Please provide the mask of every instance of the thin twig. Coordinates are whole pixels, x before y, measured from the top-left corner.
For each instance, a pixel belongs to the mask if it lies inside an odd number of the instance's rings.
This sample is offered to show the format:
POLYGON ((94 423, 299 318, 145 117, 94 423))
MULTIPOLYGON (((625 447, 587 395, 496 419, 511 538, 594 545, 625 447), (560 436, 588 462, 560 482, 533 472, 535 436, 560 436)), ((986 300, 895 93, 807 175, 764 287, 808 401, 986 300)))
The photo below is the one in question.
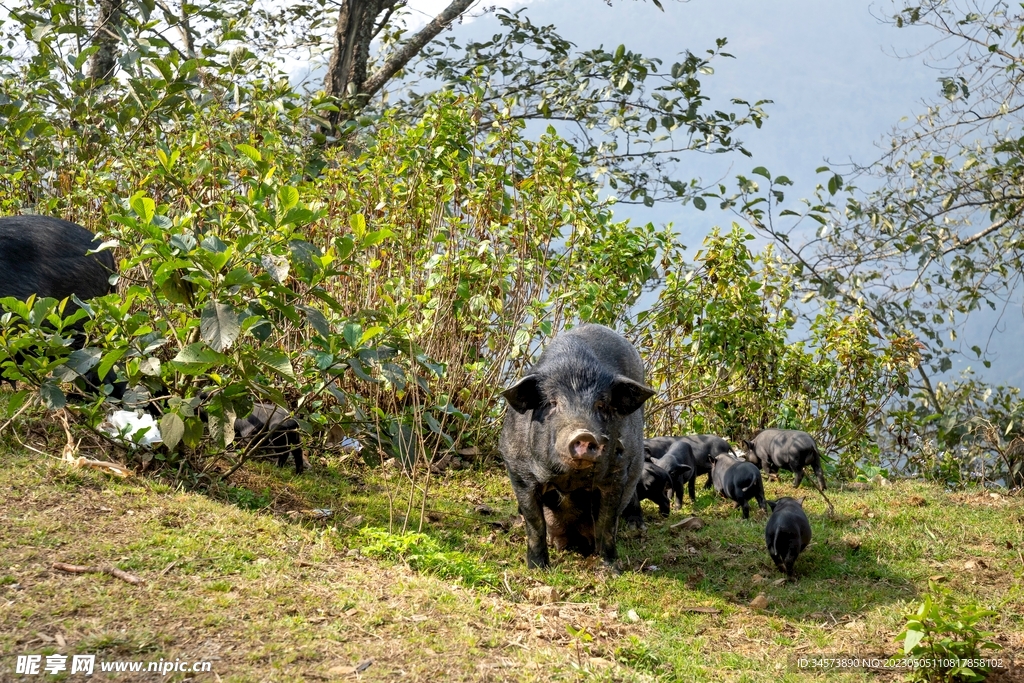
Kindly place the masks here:
POLYGON ((51 566, 56 570, 69 573, 104 573, 134 585, 143 583, 143 579, 112 566, 99 568, 95 567, 76 565, 72 565, 60 562, 53 562, 51 566))

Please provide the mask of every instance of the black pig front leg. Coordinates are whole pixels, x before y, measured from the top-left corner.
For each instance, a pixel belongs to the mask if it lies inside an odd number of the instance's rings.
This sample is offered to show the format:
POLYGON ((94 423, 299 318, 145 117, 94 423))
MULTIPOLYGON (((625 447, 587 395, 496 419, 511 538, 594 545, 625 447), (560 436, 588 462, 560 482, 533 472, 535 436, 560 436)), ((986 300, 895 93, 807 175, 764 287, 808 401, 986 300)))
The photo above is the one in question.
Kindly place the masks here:
POLYGON ((606 566, 618 571, 617 562, 618 558, 617 549, 617 527, 619 519, 619 512, 621 505, 621 493, 600 489, 599 511, 595 526, 595 549, 606 566))
POLYGON ((513 478, 512 483, 518 503, 519 512, 524 517, 527 539, 527 568, 546 568, 550 565, 547 541, 547 527, 542 508, 540 497, 541 492, 539 487, 535 485, 530 485, 518 478, 513 478))

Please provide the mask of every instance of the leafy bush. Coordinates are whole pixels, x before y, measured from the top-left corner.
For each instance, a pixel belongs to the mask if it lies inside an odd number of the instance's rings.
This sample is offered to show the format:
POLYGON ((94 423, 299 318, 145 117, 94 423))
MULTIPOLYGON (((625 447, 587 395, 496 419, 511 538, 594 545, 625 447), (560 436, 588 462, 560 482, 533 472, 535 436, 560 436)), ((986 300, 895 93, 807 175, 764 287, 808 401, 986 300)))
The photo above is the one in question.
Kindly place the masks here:
POLYGON ((789 269, 775 258, 770 247, 761 255, 752 254, 746 245, 753 237, 735 224, 728 234, 712 231, 690 267, 672 265, 682 262, 681 245, 673 240, 662 260, 667 268, 656 305, 635 315, 633 333, 648 363, 651 382, 660 389, 659 401, 647 410, 650 433, 718 433, 738 440, 767 427, 798 428, 814 434, 822 451, 842 452, 844 473, 853 474, 854 464, 865 456, 860 444, 888 400, 908 386, 908 375, 918 360, 913 338, 904 335, 882 336, 863 310, 842 317, 829 305, 816 317, 802 342, 790 341, 797 333, 792 297, 793 280, 789 269))
POLYGON ((916 394, 890 409, 885 428, 878 440, 887 444, 894 460, 891 465, 898 471, 936 481, 951 487, 963 486, 971 482, 994 482, 1011 488, 1024 486, 1024 405, 1018 388, 1001 386, 993 387, 981 382, 967 369, 958 380, 936 383, 933 393, 943 407, 938 413, 923 395, 916 394))
POLYGON ((233 453, 233 421, 259 400, 287 408, 311 441, 339 435, 361 439, 368 462, 394 456, 425 498, 431 463, 466 445, 493 453, 502 406, 495 398, 500 387, 531 363, 547 337, 588 320, 622 328, 641 348, 660 393, 648 411, 651 432, 712 431, 737 439, 765 426, 795 426, 815 432, 824 447, 858 456, 867 426, 890 395, 903 388, 916 356, 911 339, 878 334, 865 316, 824 309, 803 343, 794 343, 791 273, 771 254, 753 255, 745 231, 713 232, 690 265, 672 228, 617 221, 575 149, 551 129, 531 140, 521 119, 508 115, 482 121, 480 92, 427 97, 413 122, 391 111, 353 125, 343 147, 325 150, 314 125, 333 105, 269 79, 255 55, 232 45, 238 34, 212 32, 195 60, 157 46, 124 56, 124 76, 97 89, 81 72, 88 54, 75 54, 76 18, 61 6, 11 17, 26 28, 27 57, 0 56, 0 208, 58 215, 84 224, 115 245, 120 280, 117 293, 94 300, 84 312, 85 348, 72 352, 63 334, 42 327, 56 303, 15 304, 3 323, 1 372, 33 388, 11 402, 19 410, 32 397, 51 409, 65 406, 61 383, 93 369, 112 372, 129 388, 123 397, 66 407, 95 428, 111 403, 158 410, 164 446, 135 457, 186 465, 193 472, 233 471, 248 455, 233 453), (649 310, 634 310, 641 293, 659 287, 658 302, 649 310), (18 371, 12 353, 32 349, 37 360, 18 371))
POLYGON ((931 587, 932 594, 927 595, 914 613, 908 615, 905 629, 896 639, 904 641, 904 654, 922 660, 927 664, 913 670, 911 680, 943 683, 984 681, 990 668, 984 662, 988 652, 1002 648, 990 640, 995 633, 979 629, 978 623, 997 614, 973 604, 958 606, 949 592, 941 589, 933 583, 931 587))

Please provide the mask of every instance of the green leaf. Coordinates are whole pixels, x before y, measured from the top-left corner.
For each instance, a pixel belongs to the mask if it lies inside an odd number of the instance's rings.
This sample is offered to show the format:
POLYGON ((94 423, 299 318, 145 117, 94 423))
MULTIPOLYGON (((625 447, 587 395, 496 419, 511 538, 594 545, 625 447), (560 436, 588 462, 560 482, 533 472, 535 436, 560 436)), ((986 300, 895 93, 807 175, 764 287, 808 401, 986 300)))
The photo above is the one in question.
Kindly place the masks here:
POLYGON ((105 353, 98 367, 97 372, 100 378, 105 378, 116 362, 124 355, 127 350, 126 348, 117 348, 105 353))
POLYGON ((355 348, 357 347, 362 336, 362 328, 360 324, 351 322, 345 324, 343 331, 343 335, 347 343, 350 348, 355 348))
POLYGON ((173 451, 177 445, 183 438, 185 431, 185 424, 181 417, 175 413, 167 413, 161 419, 159 424, 162 441, 169 451, 173 451))
POLYGON ((288 276, 290 267, 287 257, 279 255, 269 254, 265 254, 261 256, 261 264, 274 281, 280 284, 284 283, 288 276))
POLYGON ((380 326, 374 326, 362 332, 359 342, 360 345, 365 344, 383 332, 384 332, 384 328, 380 326))
POLYGON ((129 202, 133 210, 145 225, 151 223, 155 214, 155 204, 152 199, 139 192, 132 196, 129 202))
POLYGON ((377 245, 393 235, 393 232, 387 229, 380 230, 371 232, 365 235, 360 242, 361 247, 368 247, 377 245))
POLYGON ((178 353, 172 360, 172 362, 182 364, 196 364, 209 365, 222 364, 228 362, 228 357, 211 349, 201 342, 198 342, 187 346, 178 353))
POLYGON ((348 359, 348 364, 356 375, 362 380, 373 383, 379 383, 379 380, 375 379, 368 374, 360 361, 357 357, 354 356, 348 359))
POLYGON ((335 239, 335 247, 337 250, 337 258, 342 261, 348 258, 353 251, 356 245, 355 241, 350 235, 345 235, 335 239))
POLYGON ((349 223, 357 239, 361 240, 366 231, 366 222, 363 214, 352 214, 349 219, 349 223))
POLYGON ((291 209, 297 205, 299 200, 299 191, 295 188, 291 186, 281 186, 278 191, 278 196, 279 210, 285 212, 291 209))
POLYGON ((158 377, 160 376, 161 364, 159 358, 153 357, 148 357, 139 363, 139 371, 143 374, 149 376, 158 377))
POLYGON ((250 284, 254 282, 254 279, 251 274, 246 268, 239 267, 231 270, 228 274, 224 276, 223 284, 228 287, 245 284, 250 284))
POLYGON ((33 394, 28 390, 23 389, 16 392, 9 397, 7 404, 7 416, 11 417, 19 411, 27 400, 33 394))
POLYGON ((62 390, 54 383, 48 381, 42 384, 39 388, 39 393, 42 403, 50 410, 58 410, 62 408, 66 405, 66 398, 62 390))
POLYGON ((904 654, 910 654, 915 649, 925 636, 924 631, 917 630, 913 630, 908 627, 904 641, 904 654))
POLYGON ((323 255, 318 246, 303 240, 292 240, 288 243, 291 254, 291 261, 296 271, 297 277, 305 282, 309 283, 320 270, 319 261, 323 255))
POLYGON ((204 424, 198 416, 185 420, 185 427, 183 435, 183 440, 186 446, 193 448, 199 446, 203 439, 204 424))
POLYGON ((74 60, 74 66, 76 70, 81 70, 82 66, 85 64, 89 57, 100 50, 100 45, 93 45, 84 49, 74 60))
POLYGON ((305 314, 308 322, 318 334, 326 339, 331 336, 331 330, 329 322, 320 310, 307 306, 299 306, 298 308, 305 314))
POLYGON ((231 305, 210 301, 204 308, 202 312, 200 330, 202 339, 215 351, 222 352, 228 349, 237 337, 240 331, 240 323, 238 314, 231 305))
POLYGON ((166 172, 170 172, 180 156, 180 150, 174 150, 168 155, 163 150, 158 148, 156 152, 158 159, 166 172))
POLYGON ((286 377, 294 379, 295 375, 289 356, 283 352, 272 349, 260 349, 255 354, 257 361, 263 365, 286 377))
POLYGON ((234 427, 235 415, 233 411, 228 411, 222 415, 218 415, 214 413, 210 413, 208 422, 210 434, 217 444, 225 447, 230 446, 234 439, 234 427))
POLYGON ((241 143, 236 145, 236 150, 244 155, 254 162, 258 163, 262 161, 262 155, 257 149, 247 144, 241 143))
POLYGON ((706 208, 706 201, 701 197, 694 197, 693 201, 694 207, 703 212, 706 208))
POLYGON ((759 166, 755 168, 750 172, 753 174, 759 175, 766 178, 766 179, 771 180, 771 176, 769 172, 764 166, 759 166))
POLYGON ((842 177, 838 174, 834 174, 830 179, 828 183, 828 190, 831 195, 835 195, 843 186, 843 181, 842 177))
POLYGON ((68 354, 66 366, 70 368, 80 375, 84 375, 98 364, 102 356, 102 349, 94 347, 87 347, 73 351, 69 356, 68 354))

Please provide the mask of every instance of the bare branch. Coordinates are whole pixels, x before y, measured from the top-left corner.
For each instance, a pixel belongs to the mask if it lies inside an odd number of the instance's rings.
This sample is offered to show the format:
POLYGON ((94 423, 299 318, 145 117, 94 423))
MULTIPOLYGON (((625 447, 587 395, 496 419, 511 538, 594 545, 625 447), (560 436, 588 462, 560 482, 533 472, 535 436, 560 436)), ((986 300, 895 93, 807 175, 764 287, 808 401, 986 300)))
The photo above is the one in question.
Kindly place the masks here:
POLYGON ((475 0, 454 0, 451 4, 407 42, 400 47, 378 70, 365 81, 360 94, 365 98, 369 98, 382 88, 385 84, 389 80, 410 61, 435 37, 468 9, 475 0))
POLYGON ((1019 211, 1012 216, 1001 219, 995 222, 984 230, 963 240, 955 240, 954 245, 943 251, 943 256, 952 252, 975 243, 1006 225, 1011 219, 1016 217, 1019 213, 1019 211))

